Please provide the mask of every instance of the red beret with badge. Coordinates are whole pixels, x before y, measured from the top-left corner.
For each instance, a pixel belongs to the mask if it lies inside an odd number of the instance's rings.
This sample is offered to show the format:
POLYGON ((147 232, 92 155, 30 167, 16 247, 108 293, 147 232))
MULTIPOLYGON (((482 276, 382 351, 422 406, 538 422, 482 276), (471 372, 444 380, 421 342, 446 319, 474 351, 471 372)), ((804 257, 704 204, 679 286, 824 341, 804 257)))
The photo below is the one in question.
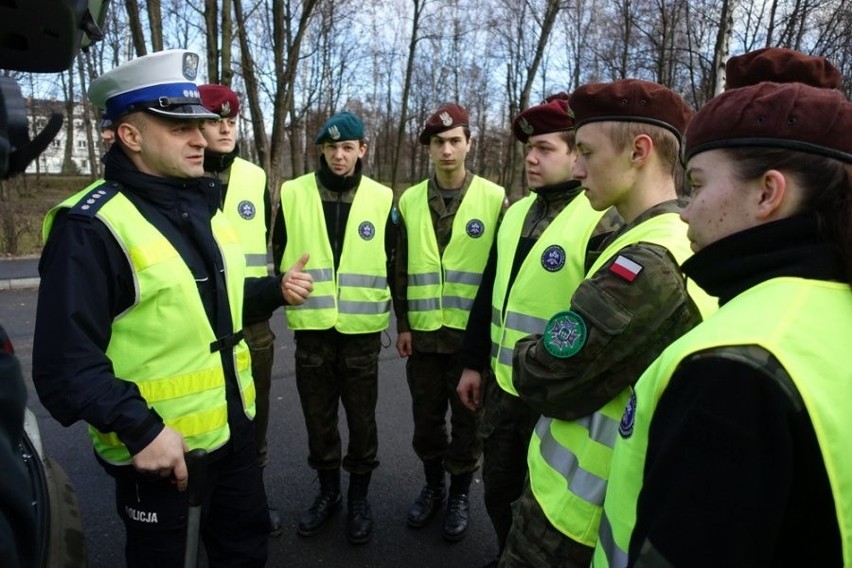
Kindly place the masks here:
POLYGON ((207 109, 223 118, 234 117, 239 115, 240 106, 239 99, 235 92, 225 85, 207 84, 198 86, 201 97, 202 103, 207 109))
POLYGON ((571 106, 573 110, 577 128, 587 123, 599 121, 638 122, 656 125, 668 129, 680 139, 693 112, 680 95, 660 84, 643 80, 627 79, 606 83, 592 83, 581 86, 571 94, 571 106))
POLYGON ((569 105, 569 96, 563 92, 547 97, 543 103, 530 107, 517 115, 513 121, 512 128, 514 136, 522 143, 526 143, 531 136, 571 130, 575 128, 574 116, 569 105))
POLYGON ((419 136, 419 142, 423 145, 430 145, 431 136, 458 127, 469 127, 469 115, 465 108, 455 103, 450 103, 440 107, 427 119, 419 136))

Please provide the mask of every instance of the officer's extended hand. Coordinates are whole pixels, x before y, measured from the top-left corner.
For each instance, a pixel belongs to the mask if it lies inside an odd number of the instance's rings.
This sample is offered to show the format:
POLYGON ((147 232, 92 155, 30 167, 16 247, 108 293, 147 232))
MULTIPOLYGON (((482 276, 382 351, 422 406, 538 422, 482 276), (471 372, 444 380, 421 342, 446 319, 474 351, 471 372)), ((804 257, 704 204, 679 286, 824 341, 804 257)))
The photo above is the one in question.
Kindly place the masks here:
POLYGON ((405 332, 400 332, 397 339, 396 343, 396 347, 401 357, 407 357, 411 355, 412 351, 412 335, 410 331, 405 332))
POLYGON ((290 305, 301 305, 306 301, 313 289, 313 279, 312 275, 302 270, 307 263, 310 257, 309 253, 304 253, 301 257, 284 275, 280 282, 281 291, 286 302, 290 305))
POLYGON ((482 380, 481 373, 475 370, 466 368, 463 371, 457 387, 457 392, 463 404, 472 411, 477 411, 481 404, 481 386, 482 380))
POLYGON ((132 458, 133 467, 138 471, 166 478, 174 476, 178 490, 183 491, 187 488, 187 469, 184 459, 184 455, 189 449, 182 435, 175 430, 166 426, 151 443, 132 458))

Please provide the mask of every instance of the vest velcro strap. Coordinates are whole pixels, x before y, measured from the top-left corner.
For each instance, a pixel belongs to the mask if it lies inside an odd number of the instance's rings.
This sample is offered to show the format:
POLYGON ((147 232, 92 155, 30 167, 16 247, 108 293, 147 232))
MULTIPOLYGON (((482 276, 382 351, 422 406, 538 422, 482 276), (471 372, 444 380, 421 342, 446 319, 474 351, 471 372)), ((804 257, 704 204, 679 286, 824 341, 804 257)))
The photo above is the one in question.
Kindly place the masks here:
POLYGON ((429 273, 409 274, 409 285, 414 286, 423 286, 440 284, 440 274, 434 272, 429 273))
POLYGON ((266 266, 267 262, 267 257, 265 254, 257 253, 249 253, 245 254, 246 265, 250 267, 255 266, 266 266))
POLYGON ((323 268, 319 269, 307 269, 303 271, 313 276, 314 283, 327 282, 332 281, 332 277, 333 273, 332 269, 328 268, 323 268))
POLYGON ((244 337, 243 329, 239 331, 217 339, 210 344, 210 352, 213 353, 230 349, 237 345, 244 337))
POLYGON ((338 276, 338 284, 341 286, 368 288, 383 289, 387 287, 387 280, 386 276, 379 276, 343 273, 338 276))
POLYGON ((473 272, 458 271, 452 270, 446 270, 446 280, 448 283, 463 284, 478 286, 481 281, 481 274, 473 272))

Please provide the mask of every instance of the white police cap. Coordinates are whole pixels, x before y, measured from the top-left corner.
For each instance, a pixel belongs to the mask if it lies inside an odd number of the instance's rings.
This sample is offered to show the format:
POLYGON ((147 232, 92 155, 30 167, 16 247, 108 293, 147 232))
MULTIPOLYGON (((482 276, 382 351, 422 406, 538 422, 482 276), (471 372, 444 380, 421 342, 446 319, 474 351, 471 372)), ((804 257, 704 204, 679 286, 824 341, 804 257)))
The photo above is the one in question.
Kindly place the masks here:
POLYGON ((195 80, 198 72, 199 56, 189 50, 173 49, 154 53, 128 61, 95 79, 88 90, 88 96, 94 105, 105 110, 105 117, 114 120, 127 113, 144 110, 159 115, 176 119, 204 119, 219 120, 219 116, 203 107, 195 80))

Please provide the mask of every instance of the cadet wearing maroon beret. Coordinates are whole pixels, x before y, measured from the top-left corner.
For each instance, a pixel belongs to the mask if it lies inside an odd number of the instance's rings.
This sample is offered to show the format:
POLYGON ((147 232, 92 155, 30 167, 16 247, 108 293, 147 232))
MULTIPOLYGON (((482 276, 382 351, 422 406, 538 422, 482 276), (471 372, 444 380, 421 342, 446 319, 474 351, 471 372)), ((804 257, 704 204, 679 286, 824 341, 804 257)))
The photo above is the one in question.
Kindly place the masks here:
POLYGON ((571 94, 579 156, 573 168, 593 209, 615 208, 627 224, 603 241, 586 267, 585 278, 564 301, 564 309, 551 317, 543 333, 518 340, 514 356, 513 380, 522 401, 540 414, 528 450, 529 478, 524 492, 513 508, 515 516, 500 566, 588 566, 596 543, 613 443, 618 435, 619 420, 632 386, 653 358, 715 308, 715 301, 696 288, 690 291, 677 265, 691 254, 684 224, 679 218, 675 178, 679 154, 679 139, 692 112, 678 94, 659 84, 635 80, 584 85, 571 94))
POLYGON ((852 327, 852 181, 852 106, 836 88, 838 78, 830 62, 788 50, 769 49, 731 59, 727 68, 736 86, 701 107, 686 131, 685 153, 692 196, 683 214, 695 255, 682 265, 687 276, 720 299, 720 311, 669 347, 638 381, 616 444, 596 564, 690 566, 852 566, 852 437, 847 421, 852 408, 852 377, 848 357, 852 327))
POLYGON ((458 356, 468 318, 497 229, 505 198, 503 188, 466 170, 465 159, 471 147, 469 114, 461 105, 451 103, 440 106, 426 120, 419 139, 427 148, 435 171, 431 177, 405 190, 399 201, 400 215, 395 277, 395 306, 399 336, 396 344, 400 356, 407 357, 406 373, 411 394, 414 423, 413 447, 424 468, 426 484, 408 512, 407 525, 419 529, 427 524, 446 497, 445 470, 450 474, 449 496, 442 526, 442 536, 449 541, 458 541, 467 533, 469 508, 468 494, 474 471, 478 468, 482 445, 477 433, 478 415, 462 405, 455 390, 461 372, 458 356), (451 411, 451 432, 444 426, 448 407, 451 411))
POLYGON ((497 535, 499 548, 503 552, 512 524, 512 505, 523 492, 527 468, 526 452, 538 413, 521 400, 512 382, 512 361, 517 341, 526 335, 544 332, 544 325, 553 314, 563 309, 585 273, 586 253, 619 219, 592 208, 582 194, 581 184, 573 178, 572 171, 577 155, 574 139, 574 120, 567 94, 561 93, 523 111, 514 119, 512 127, 515 137, 526 145, 526 177, 530 195, 516 202, 507 211, 497 236, 496 245, 486 268, 467 327, 461 358, 464 369, 457 388, 462 400, 471 409, 482 408, 482 430, 484 434, 483 475, 486 508, 497 535))

